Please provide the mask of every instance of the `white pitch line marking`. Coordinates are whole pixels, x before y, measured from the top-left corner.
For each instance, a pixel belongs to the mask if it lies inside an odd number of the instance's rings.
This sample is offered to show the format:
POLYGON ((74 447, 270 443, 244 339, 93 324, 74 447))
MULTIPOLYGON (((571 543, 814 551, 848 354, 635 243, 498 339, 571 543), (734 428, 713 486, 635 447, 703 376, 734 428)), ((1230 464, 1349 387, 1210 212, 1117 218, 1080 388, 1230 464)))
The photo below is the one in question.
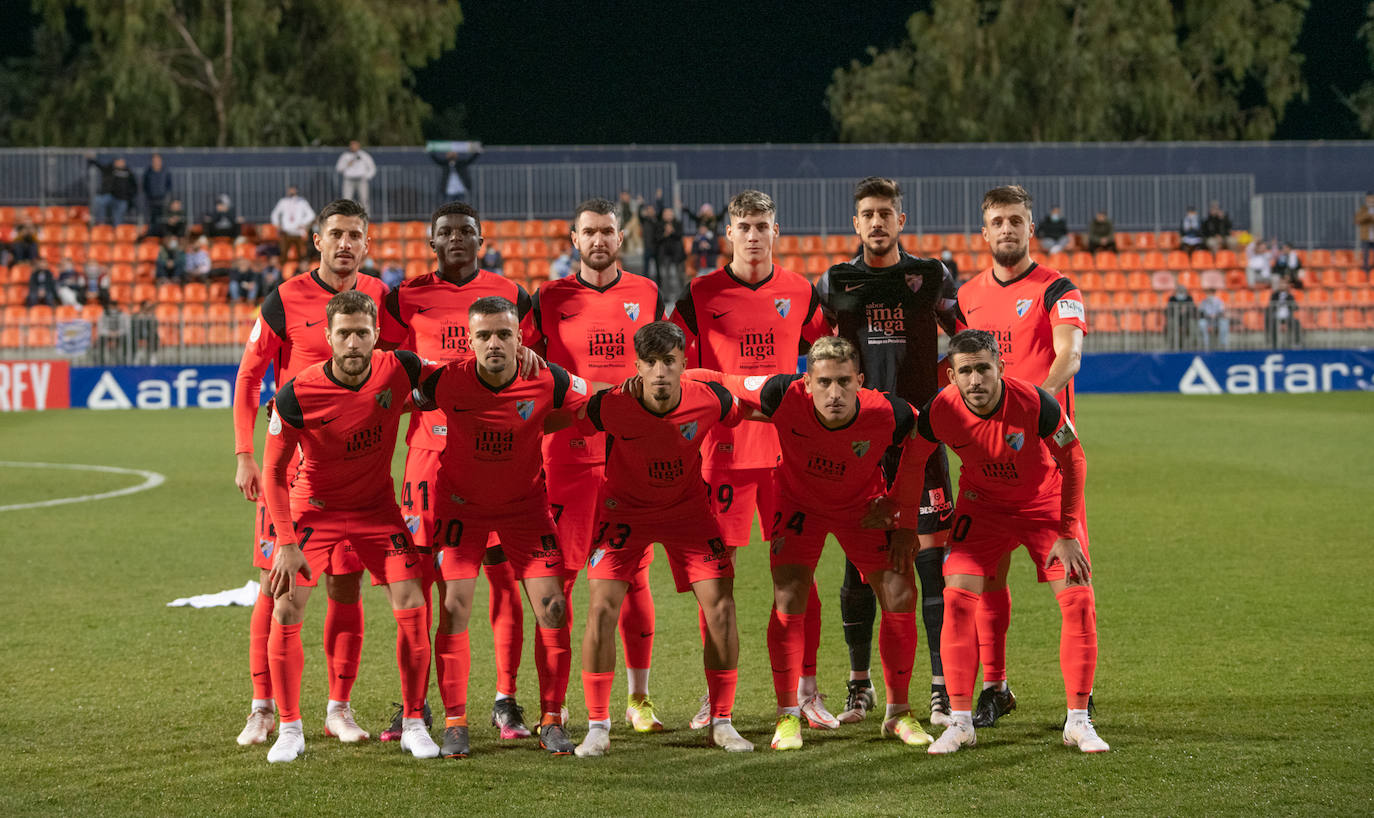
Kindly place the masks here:
POLYGON ((165 482, 165 476, 157 472, 119 467, 98 465, 0 461, 0 467, 60 469, 134 475, 143 477, 144 481, 137 485, 103 493, 59 498, 27 503, 0 506, 0 512, 36 508, 50 507, 105 499, 127 495, 154 488, 165 482))

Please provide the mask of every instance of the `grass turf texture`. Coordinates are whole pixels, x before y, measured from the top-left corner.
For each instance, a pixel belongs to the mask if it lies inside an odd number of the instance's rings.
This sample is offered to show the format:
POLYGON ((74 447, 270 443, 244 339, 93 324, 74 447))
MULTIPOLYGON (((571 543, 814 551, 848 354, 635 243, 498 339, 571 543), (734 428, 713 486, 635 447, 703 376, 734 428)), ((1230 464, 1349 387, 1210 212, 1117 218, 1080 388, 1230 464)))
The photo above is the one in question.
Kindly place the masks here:
MULTIPOLYGON (((1084 396, 1080 416, 1089 462, 1089 515, 1098 599, 1101 653, 1096 687, 1100 731, 1114 751, 1089 758, 1059 745, 1063 698, 1057 663, 1058 611, 1048 590, 1037 586, 1023 551, 1013 560, 1010 669, 1021 707, 997 728, 980 731, 978 748, 940 759, 879 738, 877 718, 833 732, 807 730, 801 753, 768 751, 774 712, 764 635, 770 602, 765 551, 756 544, 741 555, 737 589, 742 649, 736 724, 759 750, 744 757, 707 749, 685 725, 704 689, 694 604, 673 594, 665 559, 654 563, 659 618, 651 689, 670 732, 641 738, 616 719, 611 755, 601 760, 549 759, 531 741, 499 743, 484 718, 495 690, 483 583, 473 617, 472 758, 416 762, 392 744, 343 745, 321 734, 326 690, 320 638, 325 600, 312 599, 304 630, 307 756, 292 765, 266 765, 265 748, 233 744, 248 709, 247 609, 168 609, 172 598, 240 586, 248 577, 249 505, 234 495, 229 413, 214 410, 0 414, 5 460, 103 464, 159 471, 169 479, 158 489, 111 500, 2 514, 5 593, 0 596, 0 738, 0 814, 236 814, 513 812, 552 809, 565 814, 908 814, 927 811, 1020 814, 1367 814, 1374 810, 1374 685, 1371 680, 1368 501, 1374 494, 1374 395, 1236 396, 1084 396)), ((380 590, 366 591, 367 635, 354 701, 361 723, 376 736, 399 696, 392 619, 380 590)), ((136 476, 0 469, 0 505, 133 486, 136 476)), ((840 710, 847 664, 836 601, 841 564, 833 547, 819 568, 824 614, 820 685, 840 710)), ((579 741, 586 722, 578 675, 586 587, 578 586, 570 705, 579 741)), ((519 698, 536 711, 537 689, 528 621, 519 698)), ((922 633, 912 697, 923 716, 927 659, 922 633)), ((612 695, 612 715, 624 698, 623 676, 612 695)))

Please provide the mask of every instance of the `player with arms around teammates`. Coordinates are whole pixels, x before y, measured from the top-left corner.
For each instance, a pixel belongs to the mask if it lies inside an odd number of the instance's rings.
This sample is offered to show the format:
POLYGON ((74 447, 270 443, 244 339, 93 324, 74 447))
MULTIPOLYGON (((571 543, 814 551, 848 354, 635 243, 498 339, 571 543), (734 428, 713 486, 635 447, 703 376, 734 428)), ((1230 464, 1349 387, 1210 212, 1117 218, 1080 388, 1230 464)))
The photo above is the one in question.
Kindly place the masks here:
MULTIPOLYGON (((1087 322, 1081 293, 1066 276, 1029 258, 1029 244, 1034 232, 1030 195, 1023 187, 1012 185, 989 189, 982 202, 983 235, 993 252, 993 267, 976 275, 959 290, 956 317, 958 329, 973 328, 990 331, 998 341, 1006 371, 1012 376, 1031 381, 1057 397, 1070 420, 1076 420, 1073 377, 1079 368, 1087 322)), ((977 621, 984 680, 975 714, 975 726, 988 728, 1017 705, 1007 681, 1006 644, 1012 600, 1006 583, 1010 554, 980 595, 977 621)))
MULTIPOLYGON (((246 499, 257 502, 253 563, 261 572, 261 588, 250 618, 249 663, 254 695, 248 720, 237 740, 242 745, 263 743, 274 728, 276 707, 268 662, 268 642, 274 607, 267 576, 273 565, 277 538, 262 490, 262 475, 253 457, 253 429, 257 417, 261 383, 268 367, 272 366, 276 385, 283 385, 308 366, 330 359, 331 349, 325 335, 325 306, 336 293, 357 290, 381 305, 388 289, 379 279, 357 273, 368 251, 368 214, 359 204, 345 198, 327 204, 318 215, 312 240, 321 255, 319 268, 284 282, 265 299, 246 345, 236 379, 233 413, 237 465, 235 483, 246 499)), ((338 549, 324 569, 328 606, 324 627, 324 644, 330 691, 325 731, 347 743, 365 740, 370 736, 357 725, 349 703, 361 653, 364 620, 360 596, 361 564, 351 550, 338 549)))
POLYGON ((329 360, 304 368, 279 391, 264 453, 264 491, 279 539, 268 581, 275 600, 268 650, 270 671, 281 712, 280 735, 268 754, 268 762, 292 762, 304 752, 305 743, 299 704, 304 656, 300 635, 304 611, 315 577, 330 565, 334 555, 348 546, 387 593, 397 622, 397 648, 404 712, 401 748, 418 758, 434 758, 440 751, 426 730, 423 714, 430 659, 430 645, 420 579, 429 556, 414 546, 396 501, 390 469, 401 414, 407 410, 407 399, 422 377, 420 358, 412 353, 375 351, 377 311, 374 299, 355 290, 338 293, 328 301, 324 329, 333 354, 329 360), (289 470, 299 462, 299 473, 289 480, 289 470))
MULTIPOLYGON (((903 251, 898 240, 906 222, 900 186, 892 179, 868 176, 855 185, 853 226, 863 246, 860 256, 829 268, 820 287, 835 315, 838 334, 858 348, 865 386, 898 396, 918 407, 938 392, 938 331, 954 334, 955 281, 940 260, 915 257, 903 251)), ((939 638, 943 620, 943 583, 941 567, 952 508, 951 486, 944 447, 937 448, 925 465, 925 492, 920 506, 919 549, 915 560, 931 666, 930 721, 936 725, 948 725, 949 703, 941 663, 939 638)), ((875 703, 869 672, 873 627, 876 611, 874 591, 864 582, 853 562, 847 560, 840 595, 840 608, 851 667, 846 707, 838 718, 845 723, 862 720, 875 703)), ((889 483, 896 475, 895 455, 883 463, 889 483)))
MULTIPOLYGON (((548 282, 535 293, 531 313, 534 336, 531 346, 551 362, 598 382, 618 384, 635 373, 632 339, 637 329, 663 317, 663 303, 657 287, 650 279, 623 271, 617 263, 624 236, 615 205, 604 199, 591 199, 579 204, 573 215, 571 235, 580 255, 580 267, 574 275, 548 282)), ((584 435, 580 429, 570 428, 547 435, 543 444, 549 497, 565 562, 564 592, 570 617, 573 586, 589 555, 597 507, 597 493, 604 475, 606 445, 605 434, 584 435)), ((628 697, 625 718, 638 733, 663 730, 648 692, 656 612, 649 582, 649 567, 654 551, 645 549, 645 562, 631 583, 620 612, 619 628, 625 657, 628 697)))

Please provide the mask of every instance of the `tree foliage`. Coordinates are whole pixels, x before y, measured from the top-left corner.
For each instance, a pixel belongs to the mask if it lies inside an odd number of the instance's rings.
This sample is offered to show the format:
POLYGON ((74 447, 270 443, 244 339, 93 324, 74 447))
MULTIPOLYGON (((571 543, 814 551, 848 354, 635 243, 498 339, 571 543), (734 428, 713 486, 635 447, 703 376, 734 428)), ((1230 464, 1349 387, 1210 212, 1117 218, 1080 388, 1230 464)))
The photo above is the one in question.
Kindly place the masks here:
POLYGON ((927 141, 1074 141, 1256 139, 1271 136, 1287 104, 1302 93, 1301 56, 1294 52, 1308 0, 979 0, 934 0, 930 10, 914 14, 907 23, 907 38, 894 49, 869 49, 869 59, 836 70, 826 100, 840 138, 852 142, 927 141))
POLYGON ((18 75, 32 90, 31 102, 9 123, 15 143, 50 145, 280 145, 339 144, 353 138, 374 144, 416 144, 430 107, 413 92, 413 72, 452 47, 462 12, 453 0, 188 0, 34 0, 42 19, 32 60, 8 68, 11 81, 18 75))
MULTIPOLYGON (((1350 96, 1343 98, 1343 102, 1356 116, 1360 128, 1367 135, 1374 136, 1374 82, 1366 82, 1350 96)), ((1357 34, 1364 43, 1370 64, 1374 67, 1374 1, 1366 9, 1366 20, 1357 34)))

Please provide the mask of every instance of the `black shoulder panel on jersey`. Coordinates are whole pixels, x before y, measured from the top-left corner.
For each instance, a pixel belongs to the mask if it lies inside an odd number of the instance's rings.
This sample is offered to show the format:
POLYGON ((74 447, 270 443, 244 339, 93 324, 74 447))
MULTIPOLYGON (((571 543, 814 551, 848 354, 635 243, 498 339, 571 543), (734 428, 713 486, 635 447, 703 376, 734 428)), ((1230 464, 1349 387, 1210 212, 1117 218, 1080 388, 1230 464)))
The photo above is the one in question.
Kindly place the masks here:
MULTIPOLYGON (((606 392, 604 390, 594 395, 590 400, 587 407, 587 416, 598 431, 605 431, 602 420, 601 413, 602 402, 606 392)), ((607 451, 609 454, 609 445, 607 451)))
POLYGON ((523 319, 531 308, 531 296, 522 288, 518 288, 516 302, 518 319, 523 319))
POLYGON ((931 414, 934 397, 931 397, 919 410, 916 420, 916 430, 923 438, 933 443, 940 442, 933 431, 931 423, 931 414))
POLYGON ((274 406, 279 417, 294 428, 300 429, 304 427, 303 413, 294 391, 294 379, 283 386, 274 396, 274 406))
POLYGON ((656 289, 656 299, 654 315, 654 321, 664 320, 664 305, 662 293, 656 289))
POLYGON ((798 374, 780 374, 768 378, 761 390, 761 408, 764 414, 770 417, 776 412, 788 388, 797 380, 804 376, 798 374))
POLYGON ((905 438, 909 436, 916 422, 916 415, 910 404, 906 400, 889 394, 885 394, 892 407, 894 416, 894 428, 892 445, 899 446, 905 438))
POLYGON ((402 319, 399 301, 400 286, 390 290, 386 296, 385 301, 385 308, 401 326, 406 327, 410 326, 402 319))
POLYGON ((422 370, 422 361, 416 353, 408 350, 396 350, 394 353, 406 371, 412 389, 418 387, 422 370))
POLYGON ((727 417, 734 404, 734 398, 731 392, 722 385, 713 381, 707 381, 706 384, 715 394, 721 403, 721 408, 720 419, 723 420, 727 417))
POLYGON ((542 333, 541 296, 542 288, 535 292, 531 298, 531 311, 533 315, 532 321, 535 327, 542 333))
POLYGON ((699 333, 690 283, 687 290, 677 302, 674 309, 676 314, 681 315, 684 322, 692 334, 699 335, 699 333))
POLYGON ((274 289, 263 302, 261 309, 261 317, 264 323, 277 335, 284 340, 286 336, 286 319, 284 306, 278 290, 274 289))
POLYGON ((1047 312, 1050 311, 1055 303, 1066 294, 1072 290, 1076 289, 1075 285, 1066 277, 1057 280, 1048 286, 1045 291, 1044 298, 1044 305, 1047 312))
POLYGON ((548 364, 550 373, 554 381, 553 404, 554 408, 561 408, 563 404, 570 385, 570 375, 565 369, 557 364, 550 362, 548 364))
POLYGON ((1047 438, 1055 433, 1058 429, 1061 407, 1056 399, 1041 387, 1035 386, 1036 390, 1040 398, 1038 425, 1038 433, 1041 438, 1047 438))
POLYGON ((418 392, 426 399, 428 403, 434 403, 436 400, 437 385, 445 369, 441 368, 436 370, 418 386, 418 392))
POLYGON ((953 309, 959 323, 961 323, 967 326, 968 322, 960 304, 956 297, 953 309))

